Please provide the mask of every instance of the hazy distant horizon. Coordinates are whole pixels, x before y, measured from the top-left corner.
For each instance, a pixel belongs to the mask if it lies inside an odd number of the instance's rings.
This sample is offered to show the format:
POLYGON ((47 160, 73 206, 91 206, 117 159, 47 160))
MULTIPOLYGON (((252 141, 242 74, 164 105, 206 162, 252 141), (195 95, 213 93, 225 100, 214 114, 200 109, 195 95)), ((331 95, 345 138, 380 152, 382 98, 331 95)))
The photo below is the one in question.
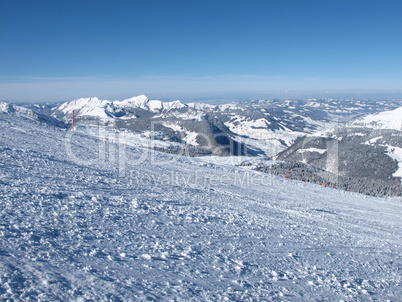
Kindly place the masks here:
POLYGON ((158 99, 190 101, 225 99, 236 101, 244 99, 260 99, 280 97, 297 97, 302 98, 313 97, 337 97, 341 98, 358 97, 402 97, 402 89, 395 89, 401 82, 396 80, 390 81, 382 79, 344 79, 326 78, 286 77, 282 76, 272 77, 257 75, 225 75, 221 76, 206 76, 202 77, 182 76, 150 76, 135 78, 89 77, 78 78, 76 77, 68 78, 51 77, 47 78, 29 77, 0 77, 0 99, 12 102, 62 102, 84 97, 97 97, 101 99, 120 100, 138 95, 144 94, 153 99, 158 99), (367 89, 361 87, 372 87, 367 89))
MULTIPOLYGON (((222 93, 210 94, 195 93, 193 94, 180 93, 176 94, 162 94, 164 93, 150 94, 140 93, 129 95, 114 95, 110 96, 90 95, 85 95, 78 97, 80 98, 95 97, 111 101, 117 100, 121 100, 144 94, 150 99, 154 100, 169 101, 179 100, 184 103, 196 102, 200 103, 217 104, 215 105, 233 102, 237 102, 257 100, 282 99, 310 99, 331 98, 343 100, 346 99, 371 99, 375 100, 394 99, 402 99, 402 90, 387 90, 365 91, 354 90, 344 91, 326 91, 277 91, 255 92, 222 93)), ((1 99, 0 100, 12 103, 17 103, 21 104, 28 103, 50 103, 61 103, 73 100, 78 98, 73 98, 69 99, 30 100, 24 99, 13 100, 1 99)))

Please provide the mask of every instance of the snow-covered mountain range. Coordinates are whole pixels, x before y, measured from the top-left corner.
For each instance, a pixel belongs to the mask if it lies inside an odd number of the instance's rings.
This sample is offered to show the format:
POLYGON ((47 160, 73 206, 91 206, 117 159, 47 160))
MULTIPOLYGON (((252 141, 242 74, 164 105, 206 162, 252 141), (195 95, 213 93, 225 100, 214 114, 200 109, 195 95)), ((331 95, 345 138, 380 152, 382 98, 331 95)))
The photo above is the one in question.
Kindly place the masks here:
POLYGON ((164 102, 157 100, 149 100, 145 95, 141 95, 120 101, 115 101, 101 100, 95 97, 89 98, 82 98, 61 104, 60 106, 56 107, 54 115, 58 117, 63 118, 67 116, 71 116, 72 112, 75 111, 77 117, 86 118, 110 119, 113 118, 135 118, 134 110, 143 110, 161 114, 166 113, 172 110, 178 110, 187 106, 179 101, 168 102, 164 102))
POLYGON ((121 101, 100 100, 96 98, 83 98, 64 103, 51 110, 53 116, 67 122, 71 121, 73 110, 78 125, 104 124, 119 130, 127 131, 141 135, 146 135, 150 129, 159 131, 159 136, 165 143, 172 142, 172 148, 176 148, 178 144, 190 146, 202 154, 228 155, 233 154, 264 154, 271 157, 291 145, 297 137, 324 129, 329 129, 336 124, 345 122, 366 114, 374 113, 402 106, 401 101, 389 101, 377 102, 366 100, 345 100, 341 101, 329 99, 319 100, 265 100, 219 105, 215 106, 207 104, 193 103, 185 104, 179 101, 167 102, 148 99, 144 94, 121 101))
POLYGON ((103 135, 105 139, 109 136, 128 145, 151 148, 171 153, 195 156, 217 155, 221 156, 238 155, 269 157, 281 160, 301 162, 340 176, 383 181, 392 186, 399 184, 402 176, 402 143, 401 134, 402 100, 386 100, 382 101, 362 100, 313 99, 303 100, 264 100, 218 105, 195 103, 183 103, 179 101, 164 102, 159 100, 150 100, 144 94, 120 101, 103 100, 96 98, 82 98, 56 105, 26 105, 21 107, 3 103, 3 111, 20 109, 43 120, 62 123, 67 127, 71 126, 73 111, 75 118, 75 130, 96 136, 103 135), (329 159, 334 157, 333 152, 337 152, 336 169, 329 159), (336 142, 336 151, 327 152, 328 146, 336 142))

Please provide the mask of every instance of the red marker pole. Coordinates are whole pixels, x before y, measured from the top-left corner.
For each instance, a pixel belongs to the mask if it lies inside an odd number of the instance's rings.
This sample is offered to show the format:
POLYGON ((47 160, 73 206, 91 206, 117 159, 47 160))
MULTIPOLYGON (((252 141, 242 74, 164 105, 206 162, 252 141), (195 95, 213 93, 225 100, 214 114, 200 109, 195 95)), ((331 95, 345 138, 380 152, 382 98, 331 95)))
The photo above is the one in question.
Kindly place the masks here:
POLYGON ((286 176, 286 180, 288 180, 290 175, 290 167, 287 171, 286 176))
POLYGON ((74 132, 75 117, 75 112, 73 109, 72 116, 72 132, 74 132))

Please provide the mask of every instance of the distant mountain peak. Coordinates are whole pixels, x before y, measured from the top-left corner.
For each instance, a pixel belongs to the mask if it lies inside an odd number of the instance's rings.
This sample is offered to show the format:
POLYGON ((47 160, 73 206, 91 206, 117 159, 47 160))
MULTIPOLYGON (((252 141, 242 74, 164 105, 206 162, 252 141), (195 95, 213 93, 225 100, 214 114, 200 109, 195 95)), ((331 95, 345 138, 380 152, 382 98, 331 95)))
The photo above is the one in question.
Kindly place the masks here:
POLYGON ((148 97, 142 94, 143 95, 136 96, 120 101, 113 101, 114 105, 121 107, 144 107, 147 102, 149 101, 148 97))

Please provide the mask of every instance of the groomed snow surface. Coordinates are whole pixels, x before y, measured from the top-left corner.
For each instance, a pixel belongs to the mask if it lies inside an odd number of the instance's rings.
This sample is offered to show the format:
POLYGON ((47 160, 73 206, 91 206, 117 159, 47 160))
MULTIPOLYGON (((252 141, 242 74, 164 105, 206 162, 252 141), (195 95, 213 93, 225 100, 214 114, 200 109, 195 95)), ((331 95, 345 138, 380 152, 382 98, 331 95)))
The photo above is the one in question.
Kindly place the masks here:
POLYGON ((400 200, 373 198, 294 181, 288 181, 257 172, 159 153, 149 154, 143 149, 115 144, 27 119, 20 114, 0 114, 0 203, 0 296, 2 300, 37 301, 326 301, 400 301, 402 294, 402 204, 400 200), (74 156, 65 153, 70 149, 74 156))

